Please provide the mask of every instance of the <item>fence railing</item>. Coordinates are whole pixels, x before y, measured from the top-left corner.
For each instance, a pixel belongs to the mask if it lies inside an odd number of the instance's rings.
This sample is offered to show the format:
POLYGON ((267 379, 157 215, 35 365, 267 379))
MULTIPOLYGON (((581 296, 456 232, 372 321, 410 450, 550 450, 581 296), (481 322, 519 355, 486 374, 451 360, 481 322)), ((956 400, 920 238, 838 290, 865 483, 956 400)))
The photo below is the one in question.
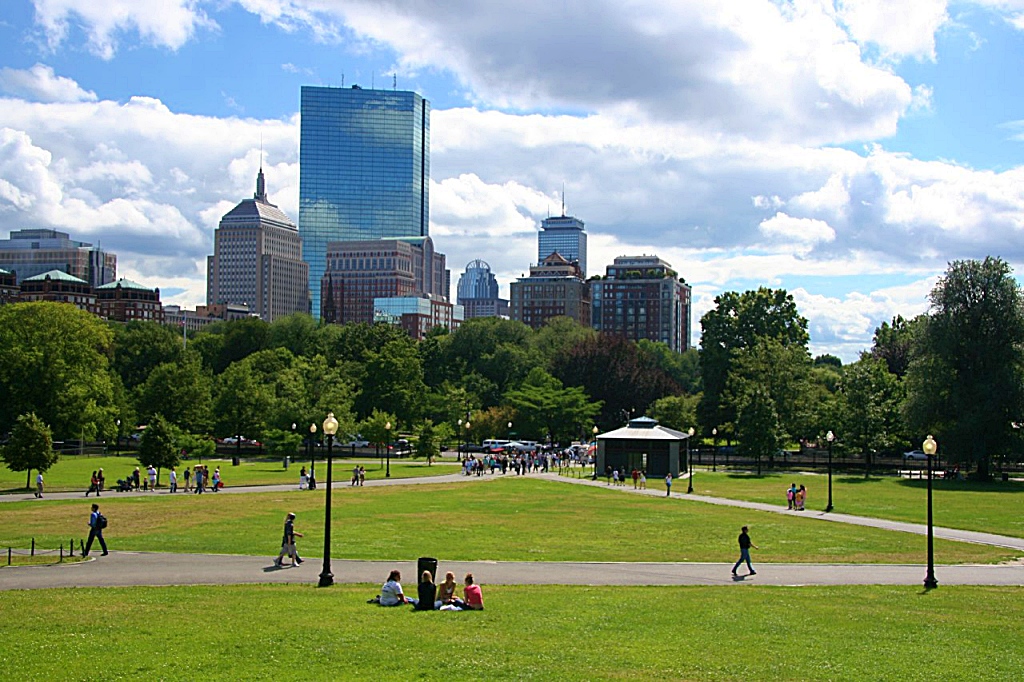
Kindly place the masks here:
MULTIPOLYGON (((62 563, 65 557, 75 557, 74 539, 70 539, 66 547, 62 542, 57 549, 43 549, 37 545, 35 538, 31 538, 31 546, 27 549, 15 548, 9 545, 6 549, 7 559, 7 565, 11 567, 14 556, 28 556, 33 557, 37 556, 56 555, 58 563, 62 563)), ((80 549, 80 556, 84 556, 84 542, 79 539, 80 549)))

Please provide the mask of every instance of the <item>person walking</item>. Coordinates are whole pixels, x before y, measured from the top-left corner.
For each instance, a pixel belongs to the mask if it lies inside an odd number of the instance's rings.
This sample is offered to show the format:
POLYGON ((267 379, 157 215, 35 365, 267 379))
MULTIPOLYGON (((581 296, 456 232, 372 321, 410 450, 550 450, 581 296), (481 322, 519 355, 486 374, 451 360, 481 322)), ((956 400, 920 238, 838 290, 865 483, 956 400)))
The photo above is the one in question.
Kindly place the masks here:
POLYGON ((666 490, 666 496, 670 498, 672 482, 673 481, 671 472, 667 473, 665 478, 666 490))
POLYGON ((175 467, 171 467, 169 474, 169 481, 170 493, 176 493, 177 489, 177 475, 175 469, 175 467))
POLYGON ((305 490, 307 486, 308 480, 306 469, 303 465, 300 470, 299 485, 299 490, 305 490))
POLYGON ((94 540, 98 540, 102 550, 102 556, 108 555, 108 550, 103 535, 103 530, 106 525, 106 519, 99 511, 99 505, 95 503, 91 505, 92 510, 88 524, 90 528, 89 536, 84 550, 83 557, 88 556, 94 540))
POLYGON ((278 556, 274 561, 275 567, 282 567, 282 560, 284 556, 289 555, 292 561, 292 566, 296 566, 304 562, 299 557, 295 543, 295 538, 304 536, 302 534, 295 531, 294 526, 295 513, 288 513, 286 519, 284 526, 284 532, 281 549, 278 556))
POLYGON ((43 498, 44 482, 43 473, 39 471, 36 478, 36 490, 34 494, 36 498, 43 498))
POLYGON ((98 493, 97 482, 97 472, 93 471, 91 475, 90 484, 85 496, 88 497, 91 493, 95 491, 98 493))
POLYGON ((186 493, 191 490, 191 474, 190 467, 186 467, 184 472, 185 488, 186 493))
POLYGON ((150 491, 155 492, 156 490, 157 474, 157 470, 152 464, 147 468, 148 486, 150 491))
POLYGON ((98 498, 105 487, 105 478, 104 473, 102 468, 97 469, 97 487, 98 485, 96 492, 98 498))
POLYGON ((749 575, 756 575, 756 571, 752 567, 750 556, 750 548, 760 549, 758 546, 753 544, 749 536, 747 526, 743 526, 738 537, 738 542, 740 550, 740 557, 732 569, 732 575, 737 576, 737 570, 742 563, 746 562, 749 571, 749 575))
POLYGON ((202 466, 198 465, 194 469, 195 479, 195 494, 202 494, 204 486, 204 470, 202 466))

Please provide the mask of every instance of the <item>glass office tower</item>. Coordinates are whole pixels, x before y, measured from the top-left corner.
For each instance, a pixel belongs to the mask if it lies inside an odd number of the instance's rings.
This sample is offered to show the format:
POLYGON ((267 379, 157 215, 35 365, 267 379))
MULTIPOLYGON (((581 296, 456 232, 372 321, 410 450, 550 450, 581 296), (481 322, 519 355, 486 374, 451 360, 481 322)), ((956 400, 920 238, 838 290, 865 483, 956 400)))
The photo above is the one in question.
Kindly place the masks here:
POLYGON ((570 262, 578 262, 583 277, 586 278, 587 262, 587 238, 583 221, 571 216, 564 215, 556 217, 550 217, 542 221, 542 229, 538 236, 538 263, 542 263, 547 257, 556 252, 570 262))
POLYGON ((309 265, 309 282, 313 316, 320 318, 321 286, 328 242, 403 237, 427 237, 429 220, 429 102, 415 93, 406 91, 303 86, 301 91, 299 231, 303 241, 303 257, 309 265))

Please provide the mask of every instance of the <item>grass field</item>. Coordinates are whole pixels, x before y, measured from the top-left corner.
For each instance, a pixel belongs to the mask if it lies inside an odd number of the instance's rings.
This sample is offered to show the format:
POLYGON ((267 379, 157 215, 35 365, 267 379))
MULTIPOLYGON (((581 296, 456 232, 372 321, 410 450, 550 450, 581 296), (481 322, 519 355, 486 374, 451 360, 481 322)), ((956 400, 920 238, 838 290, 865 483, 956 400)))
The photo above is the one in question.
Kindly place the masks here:
MULTIPOLYGON (((981 483, 968 481, 948 481, 933 479, 933 501, 935 524, 941 526, 1024 538, 1024 483, 1014 481, 981 483)), ((918 523, 926 523, 926 481, 886 477, 866 479, 862 476, 839 476, 833 475, 833 504, 835 512, 918 523)), ((805 485, 808 491, 808 509, 823 510, 827 503, 827 477, 819 474, 764 474, 759 477, 753 474, 714 472, 696 469, 693 480, 695 494, 767 503, 786 507, 785 492, 793 482, 805 485)), ((686 480, 680 480, 673 486, 677 492, 685 492, 686 480)), ((649 486, 664 489, 663 481, 649 481, 649 486)))
POLYGON ((81 589, 0 593, 0 611, 17 616, 0 619, 0 667, 22 679, 266 679, 294 676, 309 679, 547 680, 642 679, 776 680, 1014 680, 1024 668, 1024 591, 1020 588, 948 587, 924 593, 918 587, 632 587, 484 586, 485 612, 414 612, 405 608, 385 609, 364 603, 378 585, 317 588, 302 586, 255 586, 81 589))
MULTIPOLYGON (((755 562, 922 563, 925 550, 925 537, 769 513, 642 496, 535 479, 499 476, 500 480, 452 484, 336 489, 333 500, 333 556, 354 559, 414 559, 419 556, 443 556, 451 560, 601 561, 733 561, 739 526, 749 525, 756 545, 755 562)), ((105 535, 113 549, 149 551, 226 553, 255 555, 278 552, 284 514, 297 512, 296 530, 305 534, 299 548, 322 548, 323 492, 288 491, 237 495, 156 495, 132 497, 103 496, 100 503, 111 524, 105 535)), ((56 546, 74 533, 85 535, 90 500, 75 501, 4 502, 5 523, 0 527, 0 545, 26 546, 30 538, 56 546)), ((936 555, 938 563, 990 563, 1013 557, 1010 550, 936 540, 936 555)))
MULTIPOLYGON (((44 474, 46 490, 50 492, 84 491, 88 490, 91 473, 100 468, 104 469, 107 489, 113 488, 119 478, 126 478, 139 463, 133 456, 63 456, 57 464, 44 474)), ((231 458, 203 460, 212 469, 219 466, 225 486, 291 484, 298 485, 300 467, 308 465, 308 461, 295 461, 287 471, 279 460, 260 460, 244 461, 237 467, 231 466, 231 458)), ((396 478, 427 476, 457 472, 458 468, 454 460, 445 460, 428 467, 424 461, 391 458, 391 477, 396 478)), ((358 457, 351 459, 334 459, 335 477, 347 481, 356 462, 365 466, 368 480, 384 478, 385 468, 377 458, 358 457)), ((24 493, 25 472, 12 472, 0 463, 0 493, 24 493)), ((184 484, 182 474, 185 468, 194 466, 199 461, 192 459, 184 461, 178 469, 180 487, 184 484)), ((317 479, 323 481, 326 474, 326 461, 317 461, 317 479)), ((167 471, 160 471, 160 486, 167 487, 167 471)), ((35 471, 31 480, 34 487, 35 471)))

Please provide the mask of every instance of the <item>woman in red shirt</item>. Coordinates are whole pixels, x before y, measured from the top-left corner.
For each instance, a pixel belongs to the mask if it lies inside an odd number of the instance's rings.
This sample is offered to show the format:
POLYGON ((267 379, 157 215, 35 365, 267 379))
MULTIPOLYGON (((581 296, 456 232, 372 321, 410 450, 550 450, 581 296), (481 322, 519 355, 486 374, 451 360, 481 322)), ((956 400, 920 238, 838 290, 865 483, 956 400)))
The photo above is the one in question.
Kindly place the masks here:
POLYGON ((472 573, 467 573, 465 577, 465 586, 464 590, 465 604, 464 608, 471 610, 483 610, 483 606, 482 595, 480 587, 474 583, 474 578, 472 573))

